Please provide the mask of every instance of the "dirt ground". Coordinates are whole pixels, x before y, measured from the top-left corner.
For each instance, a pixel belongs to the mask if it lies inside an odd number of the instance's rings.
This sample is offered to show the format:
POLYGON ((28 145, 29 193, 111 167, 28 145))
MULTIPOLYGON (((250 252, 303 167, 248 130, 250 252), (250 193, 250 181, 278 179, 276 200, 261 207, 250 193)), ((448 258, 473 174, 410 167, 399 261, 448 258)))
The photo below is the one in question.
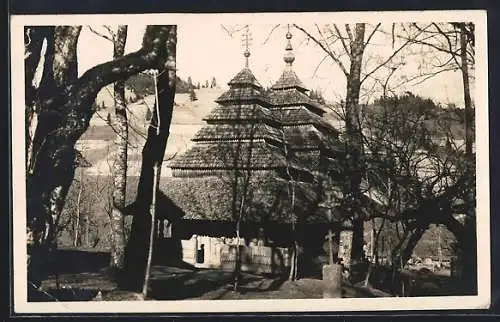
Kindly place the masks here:
MULTIPOLYGON (((290 281, 282 279, 245 273, 238 292, 234 292, 232 286, 232 273, 219 270, 207 269, 190 269, 162 266, 153 266, 151 276, 151 287, 148 296, 150 300, 177 300, 190 299, 200 300, 223 299, 307 299, 322 298, 323 282, 318 279, 305 278, 294 281, 290 281)), ((69 300, 90 300, 101 290, 103 300, 134 300, 136 296, 117 290, 117 285, 109 280, 103 270, 102 272, 61 274, 58 279, 59 289, 59 295, 65 292, 68 298, 77 297, 69 300), (91 297, 86 299, 80 297, 91 297)), ((344 297, 367 297, 388 296, 382 292, 377 293, 372 290, 353 286, 345 283, 342 288, 344 297)), ((43 282, 41 287, 46 293, 55 294, 57 289, 56 278, 53 276, 43 282)))
MULTIPOLYGON (((323 283, 320 279, 304 278, 292 282, 282 278, 245 273, 238 292, 232 291, 232 273, 215 269, 198 269, 191 266, 175 267, 155 265, 152 269, 148 299, 155 300, 214 299, 307 299, 322 298, 323 288, 323 283)), ((109 262, 109 253, 96 253, 68 250, 61 253, 58 279, 54 274, 42 282, 41 292, 33 287, 29 288, 36 301, 46 301, 58 299, 64 301, 85 301, 92 300, 100 290, 102 300, 134 300, 141 299, 137 294, 118 290, 116 284, 112 282, 106 273, 106 268, 109 262)), ((426 273, 412 271, 406 273, 411 275, 412 284, 409 296, 459 295, 456 283, 451 278, 430 272, 426 273)), ((386 290, 382 287, 374 288, 366 288, 359 284, 354 286, 347 282, 342 285, 343 297, 349 298, 384 297, 391 296, 391 291, 386 290)))

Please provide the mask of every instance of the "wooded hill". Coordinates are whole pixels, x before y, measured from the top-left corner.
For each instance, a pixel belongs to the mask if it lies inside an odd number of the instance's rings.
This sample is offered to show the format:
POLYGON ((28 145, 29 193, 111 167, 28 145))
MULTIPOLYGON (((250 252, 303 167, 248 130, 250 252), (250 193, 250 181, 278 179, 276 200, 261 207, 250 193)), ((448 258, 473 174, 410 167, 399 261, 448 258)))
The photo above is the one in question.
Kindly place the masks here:
MULTIPOLYGON (((130 77, 126 80, 125 85, 126 87, 139 97, 143 97, 154 94, 154 83, 152 77, 147 75, 142 74, 138 74, 130 77)), ((176 93, 189 93, 192 87, 188 82, 184 80, 177 76, 176 79, 176 93)))

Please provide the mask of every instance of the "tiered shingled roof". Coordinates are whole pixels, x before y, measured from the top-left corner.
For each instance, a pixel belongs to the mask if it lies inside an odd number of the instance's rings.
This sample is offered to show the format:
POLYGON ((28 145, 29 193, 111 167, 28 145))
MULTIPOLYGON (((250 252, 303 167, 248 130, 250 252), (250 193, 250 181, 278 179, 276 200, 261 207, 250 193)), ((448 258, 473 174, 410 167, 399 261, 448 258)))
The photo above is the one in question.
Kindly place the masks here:
POLYGON ((281 143, 283 140, 283 135, 281 131, 268 125, 262 123, 252 124, 246 124, 234 123, 232 124, 222 124, 203 127, 194 137, 192 141, 213 141, 236 140, 251 140, 266 139, 281 143))
MULTIPOLYGON (((256 173, 251 178, 248 188, 248 198, 245 203, 245 214, 243 221, 258 223, 266 222, 289 223, 294 219, 290 214, 295 213, 295 219, 299 217, 306 222, 311 223, 325 222, 327 218, 320 209, 313 206, 318 202, 318 195, 312 184, 301 182, 295 182, 296 202, 294 212, 291 211, 289 201, 287 197, 289 186, 286 180, 270 176, 265 173, 256 173)), ((206 220, 233 221, 232 214, 232 181, 222 176, 202 176, 200 177, 176 178, 165 178, 161 184, 161 189, 176 206, 184 211, 183 219, 192 220, 206 220)))
POLYGON ((282 149, 263 140, 255 140, 251 141, 243 141, 237 142, 227 141, 212 143, 201 143, 199 142, 190 149, 181 157, 174 160, 171 164, 172 169, 224 169, 228 170, 236 168, 239 169, 273 169, 279 167, 286 167, 287 161, 283 154, 282 149))
POLYGON ((211 111, 210 114, 203 119, 205 121, 209 124, 215 124, 240 122, 257 122, 259 121, 276 126, 279 125, 279 121, 269 109, 258 104, 228 104, 224 105, 220 105, 211 111))
POLYGON ((253 74, 249 68, 245 67, 239 72, 229 81, 228 85, 231 87, 243 86, 250 85, 258 89, 262 88, 262 87, 253 74))
POLYGON ((273 104, 272 110, 275 116, 282 124, 285 136, 285 140, 289 145, 291 149, 298 158, 312 166, 311 170, 320 164, 323 155, 332 156, 342 151, 342 144, 338 141, 339 133, 330 123, 325 121, 322 117, 325 111, 321 105, 306 94, 307 90, 301 81, 293 70, 292 65, 295 59, 292 46, 290 41, 293 36, 288 31, 286 35, 287 41, 284 58, 285 64, 285 68, 281 76, 278 80, 271 88, 268 94, 273 104), (306 156, 309 152, 310 157, 306 156))
POLYGON ((298 149, 316 149, 319 147, 323 150, 334 150, 334 152, 339 153, 343 151, 341 142, 339 141, 338 137, 328 134, 326 134, 320 131, 314 126, 310 124, 305 125, 291 126, 284 128, 285 138, 286 142, 292 146, 298 149))
POLYGON ((231 220, 233 189, 230 185, 234 178, 230 178, 233 170, 252 170, 248 195, 250 199, 246 200, 245 220, 256 222, 267 222, 289 223, 293 221, 293 216, 303 216, 305 222, 320 222, 327 219, 316 206, 318 202, 318 190, 316 185, 304 181, 312 182, 311 172, 316 171, 324 157, 325 151, 335 151, 341 146, 338 141, 338 132, 321 117, 325 112, 319 104, 308 96, 305 87, 292 69, 294 58, 290 42, 291 34, 288 32, 285 59, 287 67, 279 79, 267 94, 248 67, 249 51, 245 50, 246 66, 227 84, 231 87, 215 101, 220 104, 204 120, 208 123, 193 138, 195 145, 182 155, 174 159, 170 164, 174 178, 169 178, 163 190, 168 197, 185 212, 184 219, 208 220, 231 220), (290 209, 289 182, 288 172, 295 178, 295 209, 290 209), (290 148, 291 154, 285 156, 286 146, 290 148))
POLYGON ((340 133, 338 131, 321 117, 313 113, 303 105, 297 105, 295 106, 283 107, 278 110, 274 110, 274 115, 284 126, 311 125, 315 126, 319 130, 326 132, 337 137, 340 133))
POLYGON ((297 88, 275 89, 272 87, 270 92, 268 94, 270 100, 274 107, 281 107, 303 105, 307 107, 310 111, 320 116, 324 115, 325 111, 319 103, 312 99, 303 92, 297 88))
POLYGON ((296 74, 292 69, 285 69, 280 77, 277 81, 271 88, 275 90, 292 89, 298 89, 302 91, 307 91, 307 89, 303 84, 296 74))
POLYGON ((232 87, 218 98, 216 102, 220 104, 241 103, 257 103, 267 107, 271 106, 271 102, 267 96, 262 88, 257 88, 248 86, 250 87, 232 87))
POLYGON ((270 171, 270 175, 284 175, 284 168, 294 168, 291 172, 297 174, 307 172, 291 158, 286 159, 281 124, 268 107, 270 103, 264 91, 248 67, 244 67, 229 83, 230 89, 216 100, 220 105, 212 111, 205 119, 208 123, 193 138, 195 145, 182 155, 176 158, 169 164, 174 176, 195 177, 202 175, 217 175, 222 171, 238 169, 265 170, 270 171))

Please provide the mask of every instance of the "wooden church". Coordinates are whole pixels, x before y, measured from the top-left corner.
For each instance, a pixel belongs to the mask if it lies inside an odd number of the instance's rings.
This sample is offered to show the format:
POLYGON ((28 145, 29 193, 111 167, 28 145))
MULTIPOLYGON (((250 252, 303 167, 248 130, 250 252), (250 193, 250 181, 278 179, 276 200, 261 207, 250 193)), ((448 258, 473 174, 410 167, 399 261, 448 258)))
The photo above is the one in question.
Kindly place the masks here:
MULTIPOLYGON (((206 123, 192 139, 194 145, 183 154, 178 156, 168 163, 173 177, 161 182, 161 190, 170 205, 158 227, 169 227, 168 232, 161 237, 174 240, 181 246, 183 260, 202 267, 224 267, 224 246, 232 241, 236 234, 235 225, 240 218, 242 243, 248 246, 269 246, 279 250, 282 262, 288 248, 293 242, 293 238, 301 239, 305 250, 308 244, 320 251, 329 223, 324 212, 318 205, 323 198, 319 182, 321 174, 336 168, 343 155, 343 144, 339 139, 339 132, 323 118, 325 107, 309 97, 307 89, 293 70, 294 55, 291 42, 292 34, 288 30, 284 57, 285 67, 280 77, 268 91, 261 86, 249 67, 250 53, 247 46, 244 52, 245 66, 228 83, 229 89, 216 100, 218 106, 203 119, 206 123), (203 262, 198 255, 200 249, 204 249, 203 262), (169 209, 177 214, 169 216, 169 209)), ((259 249, 260 255, 266 253, 265 249, 259 249)))

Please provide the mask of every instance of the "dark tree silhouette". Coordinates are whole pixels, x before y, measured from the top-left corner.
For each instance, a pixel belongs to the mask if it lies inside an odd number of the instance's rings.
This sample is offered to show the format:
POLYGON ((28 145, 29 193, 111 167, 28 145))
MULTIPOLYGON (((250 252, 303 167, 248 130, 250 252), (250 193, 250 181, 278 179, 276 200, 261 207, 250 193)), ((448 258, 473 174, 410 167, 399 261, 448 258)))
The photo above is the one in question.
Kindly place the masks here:
MULTIPOLYGON (((27 229, 33 266, 49 266, 44 262, 47 258, 47 248, 54 244, 55 221, 64 205, 66 195, 74 176, 75 143, 89 126, 89 122, 95 111, 92 107, 98 92, 105 86, 118 80, 123 79, 147 69, 162 68, 169 53, 168 45, 171 38, 171 26, 148 26, 145 32, 141 49, 117 59, 93 67, 77 79, 77 66, 76 47, 81 27, 57 26, 59 27, 27 27, 26 31, 38 38, 47 39, 43 79, 37 92, 28 91, 26 99, 27 114, 33 114, 31 107, 36 106, 36 131, 27 146, 27 229)), ((38 64, 39 59, 31 59, 31 54, 25 59, 26 73, 26 84, 31 85, 33 76, 32 71, 38 64)), ((32 42, 27 42, 26 51, 40 57, 41 48, 32 42)), ((27 128, 33 128, 33 118, 27 118, 27 128)), ((41 277, 29 276, 36 279, 41 277)))
POLYGON ((143 282, 147 273, 146 268, 148 260, 149 234, 155 227, 151 227, 151 215, 157 210, 152 207, 158 184, 162 162, 164 158, 172 115, 174 102, 176 79, 176 56, 177 30, 176 26, 168 26, 165 30, 165 41, 164 54, 158 62, 157 66, 159 73, 157 78, 158 94, 158 100, 155 105, 145 144, 142 151, 142 162, 135 203, 135 212, 130 236, 127 245, 125 255, 125 277, 123 286, 137 291, 144 287, 143 282))

